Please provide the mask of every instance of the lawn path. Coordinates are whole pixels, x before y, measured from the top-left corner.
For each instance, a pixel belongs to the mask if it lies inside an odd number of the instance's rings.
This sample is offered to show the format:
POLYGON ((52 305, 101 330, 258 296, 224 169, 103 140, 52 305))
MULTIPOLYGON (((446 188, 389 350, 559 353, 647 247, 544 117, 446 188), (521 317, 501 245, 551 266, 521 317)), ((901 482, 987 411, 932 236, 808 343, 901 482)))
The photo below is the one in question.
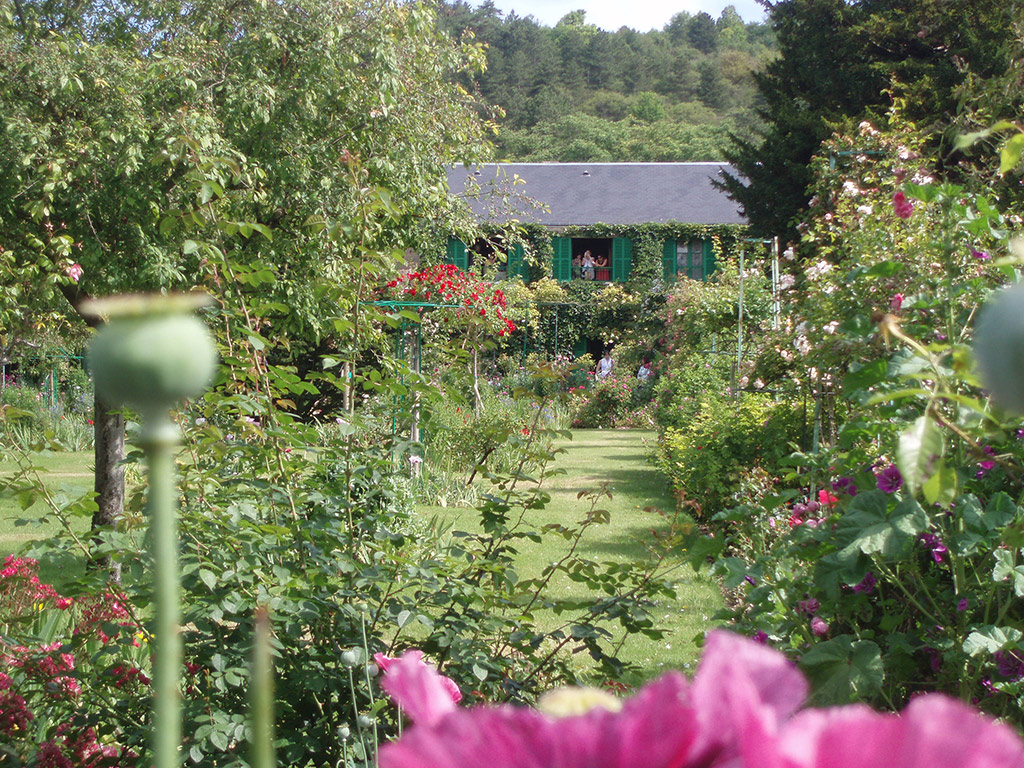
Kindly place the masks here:
MULTIPOLYGON (((555 446, 563 449, 554 464, 566 473, 546 480, 544 488, 551 494, 551 502, 544 510, 530 511, 528 520, 534 528, 553 521, 568 526, 584 518, 590 501, 577 498, 578 494, 598 491, 605 482, 611 498, 601 498, 597 507, 609 511, 610 523, 590 528, 580 548, 580 555, 598 562, 621 561, 649 556, 644 545, 652 540, 651 532, 666 529, 666 521, 656 510, 672 511, 675 505, 662 474, 646 459, 657 433, 649 430, 574 430, 572 440, 561 441, 555 446)), ((658 627, 667 631, 665 638, 656 641, 638 635, 627 638, 621 655, 644 668, 644 679, 670 668, 686 667, 699 655, 693 639, 711 626, 710 617, 723 605, 720 591, 711 580, 695 575, 687 565, 672 573, 678 588, 677 600, 661 599, 652 606, 658 627)), ((544 566, 559 557, 561 540, 549 535, 539 544, 523 543, 516 565, 522 577, 538 575, 544 566)), ((554 592, 565 607, 583 607, 597 597, 578 584, 563 577, 554 584, 554 592)), ((428 508, 422 511, 448 519, 457 529, 474 530, 477 522, 473 510, 428 508)), ((552 612, 539 620, 553 626, 559 618, 552 612)))

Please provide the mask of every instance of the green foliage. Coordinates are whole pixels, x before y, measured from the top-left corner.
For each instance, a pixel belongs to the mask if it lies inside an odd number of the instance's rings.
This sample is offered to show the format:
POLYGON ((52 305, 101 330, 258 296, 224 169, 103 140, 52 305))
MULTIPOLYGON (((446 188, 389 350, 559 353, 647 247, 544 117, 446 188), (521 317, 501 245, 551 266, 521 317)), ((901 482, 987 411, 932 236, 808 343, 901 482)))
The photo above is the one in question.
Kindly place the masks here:
POLYGON ((1016 280, 1020 259, 1007 241, 1016 216, 1001 211, 992 197, 936 181, 920 135, 894 114, 893 127, 880 129, 870 122, 835 133, 812 164, 816 181, 800 251, 810 258, 789 262, 796 275, 782 293, 792 310, 790 325, 766 340, 760 353, 761 370, 777 372, 768 387, 803 386, 815 405, 811 422, 819 441, 761 479, 749 477, 738 486, 734 507, 715 517, 727 549, 713 568, 735 592, 728 617, 799 659, 811 679, 817 701, 866 703, 897 709, 917 692, 940 690, 1014 721, 1020 718, 1024 669, 1016 593, 1024 510, 1019 505, 1019 467, 1024 458, 1017 424, 988 400, 974 371, 970 345, 979 308, 1002 280, 1016 280))
POLYGON ((758 467, 773 472, 792 451, 791 444, 800 441, 802 424, 799 410, 790 402, 776 402, 765 395, 741 393, 735 398, 709 396, 702 399, 696 412, 682 426, 666 428, 659 445, 657 462, 680 498, 696 504, 704 517, 708 518, 734 501, 734 491, 744 473, 758 467))
MULTIPOLYGON (((905 4, 826 2, 814 0, 788 0, 773 4, 769 21, 778 38, 779 54, 756 78, 764 104, 764 127, 755 141, 740 137, 725 155, 743 176, 730 179, 727 190, 742 204, 756 233, 792 237, 797 215, 807 207, 807 189, 815 179, 809 163, 834 126, 844 121, 873 120, 896 99, 906 103, 909 119, 929 127, 928 144, 944 152, 950 148, 946 128, 959 106, 972 100, 958 95, 959 86, 977 92, 991 79, 1014 82, 1015 8, 993 0, 968 7, 954 4, 940 8, 925 0, 905 4)), ((957 181, 957 168, 952 163, 944 170, 957 181)), ((999 97, 1004 104, 1013 92, 1012 88, 999 97)))
POLYGON ((585 22, 585 15, 574 10, 552 28, 539 25, 532 17, 503 16, 493 5, 474 8, 463 2, 443 2, 439 11, 443 26, 455 37, 470 36, 486 45, 487 67, 473 77, 473 84, 487 101, 505 113, 497 139, 499 157, 524 161, 690 161, 722 159, 730 131, 746 136, 757 122, 752 75, 774 54, 774 41, 765 23, 744 23, 730 6, 717 21, 703 13, 691 18, 676 17, 664 30, 640 33, 628 28, 607 32, 585 22), (699 100, 704 102, 702 111, 675 108, 699 100))

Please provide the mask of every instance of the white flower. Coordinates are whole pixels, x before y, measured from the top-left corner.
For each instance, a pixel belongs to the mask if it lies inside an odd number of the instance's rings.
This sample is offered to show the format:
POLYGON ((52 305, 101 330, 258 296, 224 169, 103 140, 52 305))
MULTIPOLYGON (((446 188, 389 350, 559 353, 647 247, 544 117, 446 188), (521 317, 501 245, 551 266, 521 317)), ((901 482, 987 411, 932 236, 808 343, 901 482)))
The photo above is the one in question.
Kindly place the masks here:
POLYGON ((862 205, 856 209, 859 214, 866 216, 873 214, 873 205, 862 205))
POLYGON ((912 181, 917 184, 930 184, 934 181, 934 177, 931 175, 921 171, 917 171, 912 178, 912 181))
POLYGON ((807 337, 803 335, 798 335, 794 341, 794 347, 803 355, 808 354, 811 350, 811 346, 807 337))
POLYGON ((843 192, 852 195, 858 195, 862 193, 855 181, 850 180, 846 180, 843 184, 843 192))
POLYGON ((826 274, 832 270, 832 264, 824 260, 819 262, 807 270, 807 276, 813 279, 826 274))
POLYGON ((878 134, 878 132, 869 121, 862 121, 858 126, 859 133, 862 135, 873 136, 878 134))
POLYGON ((411 455, 409 459, 410 464, 414 465, 414 466, 419 464, 423 461, 422 457, 415 455, 411 455))
POLYGON ((839 325, 838 321, 832 321, 827 324, 822 329, 825 333, 830 335, 834 334, 837 329, 839 325))
POLYGON ((785 274, 780 276, 779 280, 779 284, 780 288, 785 289, 789 289, 794 286, 796 281, 794 276, 789 274, 785 274))
POLYGON ((764 388, 765 384, 762 379, 756 379, 754 383, 754 388, 758 390, 759 390, 764 388))

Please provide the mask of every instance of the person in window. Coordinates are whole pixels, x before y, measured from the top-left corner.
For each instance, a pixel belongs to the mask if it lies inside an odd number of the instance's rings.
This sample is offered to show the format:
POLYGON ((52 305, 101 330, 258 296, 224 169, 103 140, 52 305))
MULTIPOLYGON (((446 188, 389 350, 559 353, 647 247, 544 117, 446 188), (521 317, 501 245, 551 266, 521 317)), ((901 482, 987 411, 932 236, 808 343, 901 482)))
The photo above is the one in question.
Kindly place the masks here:
POLYGON ((614 365, 614 361, 611 355, 610 350, 606 349, 603 354, 602 358, 598 361, 595 372, 597 379, 604 379, 611 375, 614 365))
POLYGON ((604 253, 599 253, 594 258, 596 279, 601 280, 609 280, 608 263, 608 258, 604 253))
POLYGON ((589 250, 586 250, 583 255, 581 266, 583 279, 588 280, 593 280, 595 276, 595 263, 589 250))

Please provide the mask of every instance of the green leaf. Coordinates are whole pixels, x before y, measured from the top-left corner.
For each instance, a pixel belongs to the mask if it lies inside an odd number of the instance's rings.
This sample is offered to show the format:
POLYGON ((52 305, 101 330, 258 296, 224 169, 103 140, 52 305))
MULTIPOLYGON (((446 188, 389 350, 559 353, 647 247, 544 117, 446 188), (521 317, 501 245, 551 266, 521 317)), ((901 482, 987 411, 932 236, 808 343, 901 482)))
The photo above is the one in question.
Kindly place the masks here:
POLYGON ((932 476, 926 480, 922 487, 922 492, 926 502, 930 505, 936 505, 947 506, 954 501, 958 493, 958 482, 955 470, 946 466, 944 460, 940 459, 932 476))
POLYGON ((1024 152, 1024 133, 1017 133, 1008 140, 1001 149, 1000 156, 1000 173, 1004 174, 1008 172, 1018 165, 1024 152))
POLYGON ((412 611, 406 609, 400 612, 397 617, 396 622, 399 628, 403 628, 414 619, 414 615, 412 611))
POLYGON ((887 361, 879 359, 863 365, 842 378, 842 387, 845 395, 876 385, 886 379, 888 368, 887 361))
POLYGON ((850 635, 841 635, 833 639, 817 643, 800 658, 800 665, 812 683, 812 699, 817 703, 839 704, 869 698, 881 689, 884 676, 884 667, 879 646, 871 640, 855 641, 850 635))
POLYGON ((205 569, 199 569, 199 575, 200 579, 211 591, 216 587, 217 581, 216 575, 212 571, 205 569))
POLYGON ((897 450, 897 463, 908 490, 915 494, 930 477, 943 453, 943 442, 941 432, 933 420, 926 415, 915 420, 913 424, 900 435, 897 450))
POLYGON ((1009 627, 999 627, 992 625, 980 627, 968 635, 963 645, 963 650, 971 656, 976 656, 982 654, 990 654, 1003 649, 1012 644, 1018 643, 1024 635, 1020 630, 1009 627))
POLYGON ((992 574, 992 579, 998 583, 1012 579, 1014 592, 1017 597, 1024 595, 1024 566, 1014 564, 1013 556, 1009 550, 1001 549, 995 551, 994 555, 996 562, 992 574))
POLYGON ((486 669, 475 663, 472 667, 472 673, 479 681, 484 682, 487 678, 488 674, 486 669))
POLYGON ((855 550, 867 555, 881 555, 885 557, 898 557, 907 551, 920 533, 928 529, 927 514, 913 498, 903 498, 890 515, 887 510, 888 497, 880 491, 859 494, 842 520, 838 532, 842 534, 851 528, 854 532, 853 538, 840 555, 849 557, 855 550), (856 503, 862 496, 866 498, 863 504, 856 503))
POLYGON ((184 241, 182 247, 182 251, 184 255, 189 255, 198 251, 200 246, 196 241, 189 239, 184 241))

